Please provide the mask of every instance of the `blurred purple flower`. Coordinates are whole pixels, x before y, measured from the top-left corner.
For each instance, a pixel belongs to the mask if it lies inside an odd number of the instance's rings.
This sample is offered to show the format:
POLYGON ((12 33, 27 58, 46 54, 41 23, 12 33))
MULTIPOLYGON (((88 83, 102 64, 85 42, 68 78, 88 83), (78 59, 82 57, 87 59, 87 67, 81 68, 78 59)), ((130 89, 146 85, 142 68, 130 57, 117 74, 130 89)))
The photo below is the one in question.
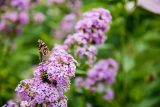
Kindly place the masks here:
POLYGON ((14 6, 18 7, 20 9, 28 9, 30 6, 30 0, 11 0, 11 5, 14 6))
POLYGON ((69 0, 67 3, 67 5, 73 13, 79 14, 79 11, 82 6, 81 0, 69 0))
POLYGON ((84 87, 84 81, 82 77, 77 77, 75 80, 75 84, 77 88, 81 88, 84 87))
POLYGON ((60 26, 56 31, 56 34, 55 34, 57 38, 63 38, 67 35, 66 34, 70 33, 73 29, 76 22, 76 15, 72 13, 67 15, 62 19, 60 26))
POLYGON ((33 17, 34 21, 38 23, 42 23, 45 19, 45 17, 43 13, 39 12, 37 13, 35 13, 33 17))
POLYGON ((106 60, 102 60, 96 63, 92 69, 91 69, 87 72, 88 76, 88 78, 93 78, 91 79, 96 80, 95 83, 96 81, 99 82, 101 81, 102 82, 106 81, 107 84, 112 85, 114 82, 116 74, 117 74, 118 66, 117 62, 110 58, 106 60))
POLYGON ((109 101, 114 99, 114 91, 111 89, 107 89, 109 90, 106 90, 104 97, 105 100, 109 101))
POLYGON ((56 4, 60 4, 64 2, 64 0, 47 0, 48 5, 54 4, 55 3, 56 4))
POLYGON ((1 32, 4 28, 5 30, 5 24, 2 20, 0 23, 0 30, 1 32))
POLYGON ((7 21, 8 20, 14 23, 18 20, 18 13, 15 11, 9 11, 11 12, 6 12, 6 13, 2 15, 2 20, 6 20, 7 21))
POLYGON ((82 89, 83 89, 83 88, 91 91, 94 92, 98 91, 99 93, 104 94, 105 92, 104 98, 109 100, 113 99, 113 94, 112 90, 107 89, 106 91, 106 86, 110 86, 109 87, 115 82, 115 78, 118 70, 118 65, 116 61, 110 58, 109 59, 103 60, 101 60, 95 64, 92 68, 87 71, 87 76, 86 78, 78 77, 75 79, 75 83, 77 87, 77 88, 82 89))
MULTIPOLYGON (((0 20, 5 24, 5 28, 3 24, 1 24, 1 29, 0 29, 1 31, 3 27, 3 31, 7 34, 18 35, 21 31, 23 27, 27 24, 28 24, 29 20, 29 11, 33 9, 33 5, 38 4, 40 0, 1 0, 2 4, 0 4, 0 9, 2 10, 1 12, 1 16, 0 20)), ((41 17, 38 17, 37 20, 40 22, 45 19, 41 17)))
POLYGON ((24 11, 23 11, 19 13, 19 20, 20 24, 25 25, 28 23, 29 19, 28 13, 24 11))
POLYGON ((97 89, 99 92, 103 92, 105 88, 104 84, 102 83, 98 83, 97 85, 97 89))
POLYGON ((117 62, 110 58, 106 60, 102 60, 100 61, 95 65, 94 65, 93 69, 89 70, 88 73, 88 77, 94 78, 98 81, 106 81, 107 84, 112 85, 114 83, 116 74, 117 74, 118 66, 117 62))
POLYGON ((18 107, 18 105, 12 100, 10 100, 6 103, 8 104, 6 104, 1 107, 18 107))
POLYGON ((73 14, 69 14, 64 17, 61 23, 63 26, 62 25, 62 30, 67 32, 68 31, 72 31, 70 30, 74 28, 73 27, 76 21, 76 17, 75 14, 71 13, 73 14))

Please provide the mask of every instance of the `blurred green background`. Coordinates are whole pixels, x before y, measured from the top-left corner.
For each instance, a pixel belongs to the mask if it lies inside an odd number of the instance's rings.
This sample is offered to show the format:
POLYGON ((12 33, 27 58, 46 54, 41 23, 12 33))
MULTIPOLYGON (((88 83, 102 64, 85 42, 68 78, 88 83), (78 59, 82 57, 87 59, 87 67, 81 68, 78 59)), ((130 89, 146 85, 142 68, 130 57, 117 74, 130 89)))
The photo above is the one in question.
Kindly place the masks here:
MULTIPOLYGON (((115 93, 115 99, 109 102, 105 101, 98 96, 92 97, 77 93, 73 82, 74 78, 72 80, 71 88, 66 94, 68 98, 68 107, 85 107, 86 103, 89 102, 91 103, 93 107, 160 107, 160 40, 160 15, 150 12, 136 5, 136 1, 132 1, 134 4, 134 6, 131 10, 127 9, 126 4, 131 1, 125 0, 81 0, 81 7, 76 10, 77 12, 82 13, 93 8, 102 7, 110 10, 113 19, 111 25, 109 32, 106 33, 107 39, 104 45, 99 48, 98 52, 97 59, 100 59, 112 57, 118 61, 120 67, 118 73, 115 84, 113 86, 115 93)), ((39 63, 38 55, 37 40, 40 38, 46 42, 50 49, 57 43, 62 43, 65 38, 57 39, 54 33, 59 27, 60 23, 64 16, 74 11, 66 5, 68 4, 66 2, 62 4, 53 4, 52 6, 48 6, 43 3, 34 6, 29 12, 30 13, 37 11, 37 12, 41 12, 45 15, 45 19, 43 23, 38 24, 31 20, 27 25, 22 28, 21 34, 7 34, 0 31, 0 106, 6 103, 9 99, 13 98, 15 92, 14 90, 18 83, 23 79, 31 78, 33 73, 33 67, 39 63)), ((70 33, 74 32, 73 29, 70 33)))

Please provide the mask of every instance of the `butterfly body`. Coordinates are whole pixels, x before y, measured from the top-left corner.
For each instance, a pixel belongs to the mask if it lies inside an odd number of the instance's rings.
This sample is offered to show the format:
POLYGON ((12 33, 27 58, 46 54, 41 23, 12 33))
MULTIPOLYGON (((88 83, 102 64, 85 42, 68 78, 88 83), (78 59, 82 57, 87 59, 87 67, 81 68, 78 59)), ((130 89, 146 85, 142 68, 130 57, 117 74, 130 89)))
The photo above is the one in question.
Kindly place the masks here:
POLYGON ((42 40, 38 40, 39 54, 39 58, 41 62, 45 62, 48 58, 50 52, 47 46, 42 40))

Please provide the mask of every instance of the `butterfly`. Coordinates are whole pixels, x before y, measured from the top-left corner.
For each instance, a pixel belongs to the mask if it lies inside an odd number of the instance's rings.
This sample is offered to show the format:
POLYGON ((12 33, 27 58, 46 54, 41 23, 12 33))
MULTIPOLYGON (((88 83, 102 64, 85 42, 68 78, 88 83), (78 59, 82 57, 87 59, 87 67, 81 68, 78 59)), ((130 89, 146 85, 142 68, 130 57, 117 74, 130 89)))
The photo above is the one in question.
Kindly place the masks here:
POLYGON ((40 62, 42 62, 42 63, 46 61, 48 58, 50 52, 47 46, 43 41, 39 39, 38 41, 39 55, 40 62))

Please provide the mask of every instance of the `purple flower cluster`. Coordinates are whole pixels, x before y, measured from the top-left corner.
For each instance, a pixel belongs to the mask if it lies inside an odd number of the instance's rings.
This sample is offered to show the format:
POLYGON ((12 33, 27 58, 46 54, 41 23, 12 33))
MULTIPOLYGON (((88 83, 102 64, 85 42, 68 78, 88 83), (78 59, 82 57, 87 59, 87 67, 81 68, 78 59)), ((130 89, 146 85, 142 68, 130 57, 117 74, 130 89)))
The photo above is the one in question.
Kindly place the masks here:
POLYGON ((11 1, 4 0, 4 2, 0 8, 3 11, 0 14, 1 18, 0 16, 0 31, 6 32, 8 35, 8 33, 11 34, 17 34, 21 31, 22 27, 28 24, 29 22, 29 10, 31 10, 34 4, 38 3, 40 1, 36 0, 9 0, 11 1))
POLYGON ((114 95, 114 94, 113 90, 104 88, 107 86, 111 86, 115 81, 115 79, 118 69, 118 65, 116 61, 110 58, 109 59, 98 61, 100 62, 96 63, 92 69, 88 70, 87 75, 87 77, 85 79, 81 77, 77 77, 75 81, 76 87, 80 88, 78 89, 84 88, 88 90, 90 90, 94 92, 97 91, 104 94, 104 98, 105 100, 109 100, 113 99, 114 95))
POLYGON ((56 46, 52 51, 47 61, 41 64, 35 69, 34 76, 32 79, 29 79, 21 81, 19 85, 15 89, 18 95, 18 96, 22 97, 22 101, 19 103, 22 105, 27 105, 31 107, 33 107, 37 105, 37 104, 40 105, 50 107, 67 107, 67 98, 64 94, 69 88, 71 76, 72 77, 75 75, 76 67, 75 62, 76 64, 76 62, 71 55, 70 55, 64 50, 59 46, 56 46))
POLYGON ((105 9, 101 8, 96 8, 84 13, 83 15, 83 19, 78 22, 75 27, 76 33, 71 36, 68 36, 64 43, 64 47, 67 49, 72 46, 74 46, 76 49, 75 53, 77 56, 77 53, 80 57, 81 59, 83 56, 87 56, 88 60, 89 59, 88 63, 92 63, 95 58, 96 52, 96 48, 95 46, 102 44, 103 44, 106 38, 105 35, 105 33, 108 29, 112 18, 109 11, 105 9))
POLYGON ((26 25, 29 21, 29 17, 27 12, 25 11, 19 11, 21 12, 13 11, 9 11, 5 12, 3 15, 2 13, 0 24, 0 31, 6 31, 8 33, 19 33, 16 31, 19 31, 22 26, 26 25))

